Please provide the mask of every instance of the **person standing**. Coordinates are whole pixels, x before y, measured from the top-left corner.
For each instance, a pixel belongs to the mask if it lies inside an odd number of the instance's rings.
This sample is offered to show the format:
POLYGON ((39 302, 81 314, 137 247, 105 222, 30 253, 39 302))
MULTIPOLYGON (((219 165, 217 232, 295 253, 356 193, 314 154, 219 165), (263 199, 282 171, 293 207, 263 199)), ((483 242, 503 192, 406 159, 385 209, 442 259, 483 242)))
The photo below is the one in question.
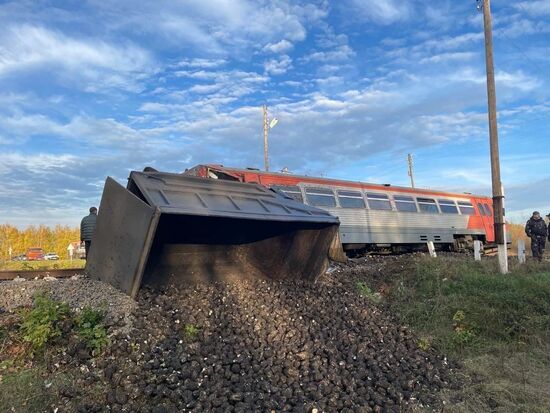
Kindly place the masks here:
POLYGON ((95 231, 97 219, 97 213, 98 211, 96 207, 91 207, 89 210, 89 214, 82 219, 80 227, 80 236, 81 242, 85 242, 85 246, 86 260, 90 250, 92 238, 95 231))
POLYGON ((546 239, 548 235, 548 229, 544 219, 542 219, 538 211, 534 211, 531 218, 527 222, 525 228, 525 232, 527 236, 531 238, 531 248, 533 256, 536 260, 542 261, 545 245, 546 239))

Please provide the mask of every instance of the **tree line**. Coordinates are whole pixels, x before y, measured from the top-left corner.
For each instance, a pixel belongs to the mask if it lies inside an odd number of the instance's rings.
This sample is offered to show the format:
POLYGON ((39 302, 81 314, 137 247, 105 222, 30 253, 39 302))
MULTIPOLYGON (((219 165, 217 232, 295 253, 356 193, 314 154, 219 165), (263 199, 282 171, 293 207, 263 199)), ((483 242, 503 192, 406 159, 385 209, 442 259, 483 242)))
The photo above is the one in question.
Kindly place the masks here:
POLYGON ((0 227, 0 261, 8 260, 10 247, 12 251, 12 257, 26 253, 27 249, 33 247, 39 247, 43 249, 45 253, 52 252, 58 254, 60 258, 68 258, 67 247, 72 242, 78 242, 80 239, 79 227, 73 228, 67 226, 57 225, 53 228, 43 225, 36 226, 32 225, 22 230, 9 224, 2 224, 0 227))
MULTIPOLYGON (((28 248, 35 247, 43 248, 44 252, 53 252, 59 255, 60 258, 67 258, 67 248, 70 242, 78 242, 80 238, 79 228, 66 226, 57 225, 53 228, 43 225, 35 226, 31 225, 23 230, 8 224, 2 224, 0 227, 0 261, 4 261, 9 259, 9 249, 12 248, 12 257, 17 255, 24 254, 28 248)), ((518 239, 526 239, 523 227, 523 225, 513 224, 508 224, 507 228, 512 237, 514 250, 518 239)))

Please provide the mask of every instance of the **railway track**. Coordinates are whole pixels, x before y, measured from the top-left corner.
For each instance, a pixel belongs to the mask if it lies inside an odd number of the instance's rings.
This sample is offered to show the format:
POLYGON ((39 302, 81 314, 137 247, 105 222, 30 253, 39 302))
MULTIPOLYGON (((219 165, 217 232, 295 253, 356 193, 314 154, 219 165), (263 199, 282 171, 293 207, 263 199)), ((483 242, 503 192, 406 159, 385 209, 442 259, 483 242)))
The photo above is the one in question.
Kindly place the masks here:
POLYGON ((83 268, 73 269, 58 269, 36 270, 7 270, 0 271, 0 281, 8 281, 13 280, 17 278, 22 278, 27 280, 40 279, 47 277, 62 278, 69 278, 74 275, 80 275, 85 273, 83 268))

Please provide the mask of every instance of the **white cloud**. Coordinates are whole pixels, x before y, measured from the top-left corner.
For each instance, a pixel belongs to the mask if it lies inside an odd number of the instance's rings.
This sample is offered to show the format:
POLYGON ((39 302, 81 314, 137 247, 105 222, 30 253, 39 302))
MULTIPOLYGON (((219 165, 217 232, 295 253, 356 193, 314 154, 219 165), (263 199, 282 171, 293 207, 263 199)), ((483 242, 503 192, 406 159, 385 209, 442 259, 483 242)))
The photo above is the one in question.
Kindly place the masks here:
MULTIPOLYGON (((522 71, 508 72, 500 70, 495 73, 495 80, 498 92, 500 97, 510 97, 517 98, 516 92, 529 92, 534 90, 541 85, 541 82, 535 77, 524 74, 522 71)), ((448 80, 459 83, 472 83, 480 85, 486 85, 486 74, 482 68, 463 67, 450 75, 448 80)))
POLYGON ((212 0, 207 2, 200 0, 190 0, 183 2, 176 2, 168 0, 160 0, 154 3, 128 0, 105 0, 96 4, 107 25, 114 30, 129 32, 139 35, 145 33, 156 38, 165 48, 168 44, 171 50, 179 50, 186 49, 190 46, 204 56, 236 54, 246 55, 249 51, 261 48, 267 44, 275 44, 283 39, 293 42, 305 40, 308 27, 327 16, 328 6, 323 2, 319 4, 310 4, 288 0, 260 2, 249 0, 212 0))
POLYGON ((149 56, 147 52, 134 46, 122 47, 115 47, 102 42, 81 40, 77 40, 66 36, 61 33, 52 31, 39 27, 25 25, 21 26, 12 26, 2 33, 1 41, 2 45, 1 49, 0 73, 6 73, 14 70, 23 69, 27 66, 52 63, 63 66, 80 68, 85 65, 89 65, 106 69, 117 70, 133 71, 142 69, 145 64, 149 63, 149 56))
POLYGON ((512 5, 515 8, 519 11, 524 12, 530 15, 537 17, 546 15, 550 15, 550 0, 536 0, 534 1, 522 1, 512 5))
POLYGON ((497 71, 495 75, 495 79, 497 86, 502 87, 508 89, 515 89, 520 91, 527 92, 534 90, 540 86, 541 82, 536 78, 525 74, 521 71, 511 72, 497 71))
POLYGON ((536 22, 531 20, 525 19, 518 19, 511 21, 508 25, 498 28, 494 30, 494 34, 495 38, 503 37, 505 38, 513 38, 535 34, 540 33, 538 34, 546 33, 550 32, 550 24, 544 21, 540 21, 536 22))
POLYGON ((331 50, 323 51, 316 51, 306 56, 301 60, 306 61, 335 62, 341 62, 346 61, 352 58, 356 55, 355 51, 348 45, 342 45, 331 50))
POLYGON ((469 32, 454 36, 442 36, 435 39, 431 39, 412 47, 413 51, 422 51, 430 53, 434 51, 451 50, 455 49, 474 43, 482 44, 484 38, 484 34, 481 30, 480 32, 469 32))
POLYGON ((284 39, 276 43, 270 43, 265 46, 264 46, 263 50, 268 52, 275 53, 285 53, 293 49, 293 44, 287 40, 285 39, 284 39))
POLYGON ((264 69, 266 74, 279 75, 286 73, 292 66, 292 59, 288 55, 284 55, 277 59, 271 59, 265 62, 264 63, 264 69))
POLYGON ((200 85, 195 85, 190 88, 189 91, 201 94, 209 94, 218 91, 222 88, 222 85, 218 84, 198 84, 200 85))
POLYGON ((392 0, 380 0, 374 1, 366 0, 350 0, 352 10, 356 11, 363 17, 374 23, 383 25, 395 23, 399 21, 407 20, 411 14, 411 7, 408 1, 392 0))
POLYGON ((223 59, 213 59, 195 58, 193 59, 185 59, 176 64, 177 67, 183 67, 197 69, 195 68, 208 69, 217 68, 226 64, 228 62, 223 59))
POLYGON ((95 40, 76 39, 57 32, 40 27, 25 25, 12 25, 0 34, 0 77, 26 71, 38 71, 42 74, 49 73, 50 75, 62 77, 67 76, 73 79, 73 85, 77 87, 99 89, 97 88, 114 87, 129 90, 134 90, 138 88, 137 82, 133 79, 151 71, 153 63, 149 53, 134 45, 116 46, 95 40))
POLYGON ((452 52, 448 53, 445 53, 432 55, 432 56, 421 59, 420 63, 439 63, 453 61, 458 61, 460 62, 470 60, 476 57, 479 54, 472 52, 452 52))

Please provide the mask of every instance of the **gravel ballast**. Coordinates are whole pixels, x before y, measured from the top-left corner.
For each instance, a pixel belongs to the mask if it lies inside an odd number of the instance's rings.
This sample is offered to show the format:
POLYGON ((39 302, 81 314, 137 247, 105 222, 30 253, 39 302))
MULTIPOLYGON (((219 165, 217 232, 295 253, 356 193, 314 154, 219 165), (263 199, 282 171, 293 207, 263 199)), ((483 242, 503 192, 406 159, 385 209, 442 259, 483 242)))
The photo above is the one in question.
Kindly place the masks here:
POLYGON ((37 293, 44 293, 59 301, 67 303, 71 308, 78 310, 86 306, 98 309, 104 309, 107 313, 107 318, 111 321, 115 321, 128 327, 131 322, 131 315, 136 307, 136 302, 125 294, 108 284, 81 276, 76 276, 66 279, 43 279, 26 281, 24 280, 0 282, 0 309, 11 312, 20 307, 32 306, 33 298, 37 293))

